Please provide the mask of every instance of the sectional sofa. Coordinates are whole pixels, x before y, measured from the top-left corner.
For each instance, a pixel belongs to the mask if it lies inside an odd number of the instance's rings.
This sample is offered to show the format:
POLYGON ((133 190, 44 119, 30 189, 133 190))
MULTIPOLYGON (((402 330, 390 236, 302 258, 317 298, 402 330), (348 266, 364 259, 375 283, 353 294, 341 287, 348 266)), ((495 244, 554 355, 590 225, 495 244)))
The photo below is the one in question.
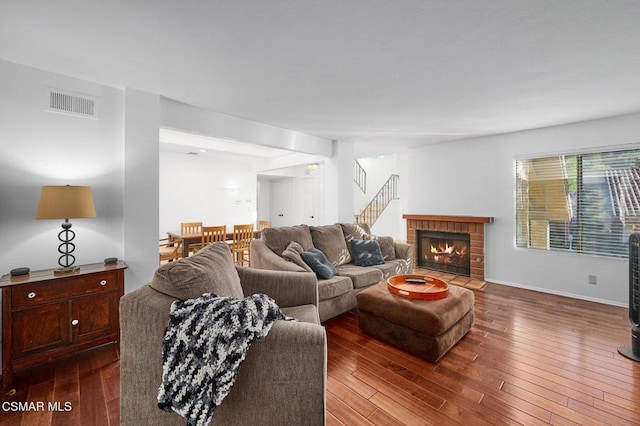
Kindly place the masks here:
POLYGON ((356 304, 355 294, 366 288, 378 283, 392 275, 408 273, 412 270, 413 246, 403 242, 395 241, 390 237, 372 235, 369 227, 365 224, 336 223, 332 225, 317 226, 299 225, 288 227, 268 228, 262 231, 261 239, 252 240, 250 248, 252 268, 286 271, 294 271, 302 273, 315 273, 305 261, 302 253, 316 249, 322 252, 331 265, 335 266, 336 274, 328 278, 317 277, 319 300, 319 320, 324 321, 355 308, 356 304), (375 240, 383 258, 381 263, 368 266, 357 266, 361 253, 353 253, 353 246, 375 240))

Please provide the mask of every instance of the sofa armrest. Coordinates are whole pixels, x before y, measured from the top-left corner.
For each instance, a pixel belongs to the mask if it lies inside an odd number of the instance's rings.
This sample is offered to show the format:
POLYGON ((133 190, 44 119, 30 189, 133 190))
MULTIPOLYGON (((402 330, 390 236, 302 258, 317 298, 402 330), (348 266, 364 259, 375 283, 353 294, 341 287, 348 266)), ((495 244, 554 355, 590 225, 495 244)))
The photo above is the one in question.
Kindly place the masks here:
POLYGON ((394 243, 396 258, 406 260, 411 266, 413 259, 413 245, 407 243, 395 241, 394 243))
POLYGON ((261 269, 283 271, 303 272, 305 270, 296 264, 285 259, 271 250, 262 239, 253 239, 250 244, 251 267, 261 269))
POLYGON ((317 279, 314 273, 304 272, 278 271, 250 268, 236 266, 245 297, 258 293, 265 293, 276 301, 279 307, 286 307, 312 304, 318 307, 318 288, 317 279))
MULTIPOLYGON (((326 336, 323 326, 302 322, 276 321, 271 329, 264 342, 255 342, 251 345, 230 393, 216 411, 214 424, 232 426, 255 424, 268 425, 299 424, 323 426, 325 417, 326 357, 326 336), (284 410, 282 401, 289 401, 284 410)), ((162 341, 169 318, 170 305, 175 299, 158 292, 146 285, 122 296, 120 303, 120 383, 121 425, 132 426, 153 424, 154 426, 185 425, 185 419, 174 413, 167 413, 157 407, 157 392, 162 380, 162 341)))
POLYGON ((217 424, 232 425, 308 425, 324 426, 325 422, 326 359, 327 347, 325 329, 321 325, 301 322, 276 321, 263 342, 254 342, 250 348, 240 370, 235 383, 230 392, 216 412, 217 419, 225 421, 217 424), (290 402, 283 406, 283 401, 290 402), (257 401, 260 406, 255 407, 257 401))
POLYGON ((157 407, 157 390, 162 381, 162 342, 165 329, 168 323, 171 303, 176 299, 158 292, 146 285, 124 295, 120 301, 120 385, 121 425, 153 424, 158 425, 175 425, 184 424, 184 419, 175 413, 166 413, 157 407))

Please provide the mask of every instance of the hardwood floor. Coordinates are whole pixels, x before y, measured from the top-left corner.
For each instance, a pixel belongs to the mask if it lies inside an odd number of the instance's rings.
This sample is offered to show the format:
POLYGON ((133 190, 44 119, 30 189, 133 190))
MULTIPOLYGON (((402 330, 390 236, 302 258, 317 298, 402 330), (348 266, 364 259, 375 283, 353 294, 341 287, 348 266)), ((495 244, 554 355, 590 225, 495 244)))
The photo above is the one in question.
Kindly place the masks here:
POLYGON ((640 365, 617 354, 617 346, 630 344, 630 325, 626 309, 492 284, 488 284, 484 291, 476 291, 475 327, 435 365, 406 352, 375 340, 359 331, 355 312, 326 322, 329 345, 328 380, 328 425, 439 425, 460 424, 483 425, 575 425, 640 425, 640 365))
MULTIPOLYGON (((328 358, 327 425, 442 425, 457 424, 480 425, 601 425, 640 425, 640 365, 619 355, 616 347, 630 344, 630 326, 626 309, 496 285, 488 284, 483 291, 476 291, 476 322, 471 331, 435 365, 395 347, 382 343, 359 331, 356 313, 351 312, 326 322, 329 349, 328 358)), ((70 403, 71 411, 38 411, 22 412, 0 411, 0 425, 117 425, 119 421, 119 386, 118 353, 113 345, 19 374, 16 379, 17 393, 13 397, 2 396, 1 402, 60 402, 60 409, 65 410, 65 402, 70 403)))
POLYGON ((37 426, 41 425, 70 426, 119 426, 119 354, 116 345, 111 344, 77 355, 17 373, 14 378, 15 395, 9 396, 3 395, 0 399, 0 426, 37 426), (9 405, 26 402, 35 404, 27 407, 29 411, 22 407, 9 405), (37 403, 42 403, 42 407, 38 407, 37 403))

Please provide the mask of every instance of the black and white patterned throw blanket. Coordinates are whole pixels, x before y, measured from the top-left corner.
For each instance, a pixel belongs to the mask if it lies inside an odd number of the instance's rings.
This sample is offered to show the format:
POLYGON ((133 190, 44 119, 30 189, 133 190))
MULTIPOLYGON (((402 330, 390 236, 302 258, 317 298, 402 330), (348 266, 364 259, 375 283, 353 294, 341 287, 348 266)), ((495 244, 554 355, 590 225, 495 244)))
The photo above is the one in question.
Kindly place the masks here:
POLYGON ((251 343, 255 340, 263 341, 276 320, 296 320, 283 314, 273 299, 263 294, 256 294, 243 299, 238 299, 207 293, 198 298, 172 302, 169 322, 164 335, 162 352, 163 360, 162 383, 158 391, 158 407, 166 411, 175 412, 186 418, 189 425, 207 425, 213 417, 215 410, 230 391, 251 343))

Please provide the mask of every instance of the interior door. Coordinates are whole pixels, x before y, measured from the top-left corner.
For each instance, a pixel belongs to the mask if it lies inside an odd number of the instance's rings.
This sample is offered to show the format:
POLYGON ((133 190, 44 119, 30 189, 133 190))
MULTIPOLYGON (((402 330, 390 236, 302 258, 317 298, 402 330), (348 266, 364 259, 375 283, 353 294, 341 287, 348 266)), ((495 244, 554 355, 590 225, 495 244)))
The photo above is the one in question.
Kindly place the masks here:
POLYGON ((301 222, 310 225, 317 225, 317 213, 316 209, 318 204, 317 201, 317 194, 318 194, 316 178, 314 177, 300 179, 300 206, 301 222))
POLYGON ((294 189, 293 178, 287 178, 289 179, 277 180, 272 181, 270 187, 270 217, 273 227, 286 226, 290 226, 295 225, 294 208, 294 189))

